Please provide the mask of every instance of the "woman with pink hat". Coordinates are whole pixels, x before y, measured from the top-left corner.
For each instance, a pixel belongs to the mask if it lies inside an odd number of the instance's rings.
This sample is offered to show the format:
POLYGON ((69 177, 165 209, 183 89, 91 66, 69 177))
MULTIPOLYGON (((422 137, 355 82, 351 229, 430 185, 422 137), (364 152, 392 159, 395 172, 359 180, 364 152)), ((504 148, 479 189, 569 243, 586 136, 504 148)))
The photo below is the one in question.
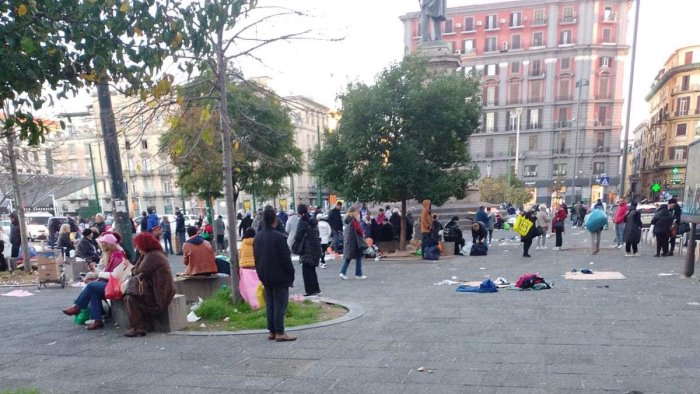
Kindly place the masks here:
POLYGON ((86 275, 85 281, 87 284, 71 307, 64 309, 63 313, 70 316, 78 314, 81 309, 89 308, 89 313, 90 319, 94 321, 87 327, 88 331, 103 328, 102 313, 102 300, 105 299, 105 290, 109 277, 113 274, 122 281, 128 277, 133 267, 125 255, 114 234, 106 233, 95 240, 99 243, 103 253, 100 265, 105 268, 98 272, 93 264, 90 265, 91 272, 86 275))

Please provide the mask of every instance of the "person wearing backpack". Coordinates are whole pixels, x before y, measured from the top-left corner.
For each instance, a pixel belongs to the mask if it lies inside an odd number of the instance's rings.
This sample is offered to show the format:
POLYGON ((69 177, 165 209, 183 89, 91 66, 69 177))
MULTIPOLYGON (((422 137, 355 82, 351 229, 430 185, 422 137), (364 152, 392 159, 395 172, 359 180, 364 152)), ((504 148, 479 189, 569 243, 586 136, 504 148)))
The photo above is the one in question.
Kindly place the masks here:
POLYGON ((607 223, 607 216, 603 210, 602 205, 598 208, 594 208, 588 217, 585 222, 585 228, 590 232, 591 236, 591 253, 594 255, 599 253, 601 236, 602 232, 604 228, 607 223))

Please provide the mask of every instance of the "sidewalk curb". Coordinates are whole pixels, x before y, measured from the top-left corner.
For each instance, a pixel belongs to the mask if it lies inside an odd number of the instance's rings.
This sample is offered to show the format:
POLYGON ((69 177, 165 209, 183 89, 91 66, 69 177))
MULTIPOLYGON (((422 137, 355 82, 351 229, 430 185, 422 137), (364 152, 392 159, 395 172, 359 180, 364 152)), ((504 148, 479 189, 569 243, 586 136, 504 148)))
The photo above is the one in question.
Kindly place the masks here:
MULTIPOLYGON (((319 301, 325 303, 339 305, 347 309, 349 311, 339 318, 307 325, 286 328, 285 332, 296 331, 300 331, 304 330, 331 326, 347 322, 358 318, 364 315, 365 311, 361 305, 353 303, 324 298, 319 298, 319 301)), ((176 331, 168 333, 167 335, 182 336, 220 336, 243 335, 268 334, 268 329, 260 329, 256 330, 226 331, 176 331)))

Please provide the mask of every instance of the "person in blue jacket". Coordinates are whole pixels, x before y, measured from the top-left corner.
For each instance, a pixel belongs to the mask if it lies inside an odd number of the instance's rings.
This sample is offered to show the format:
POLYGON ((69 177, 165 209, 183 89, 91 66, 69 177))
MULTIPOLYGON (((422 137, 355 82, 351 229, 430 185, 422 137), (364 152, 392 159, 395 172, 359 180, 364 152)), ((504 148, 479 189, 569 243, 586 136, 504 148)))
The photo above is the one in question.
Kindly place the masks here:
POLYGON ((476 214, 476 218, 475 218, 477 222, 481 222, 487 228, 489 228, 490 224, 490 219, 488 214, 484 206, 480 206, 479 209, 476 214))
POLYGON ((159 218, 155 212, 155 209, 148 208, 147 225, 147 231, 150 232, 156 227, 159 226, 159 218))

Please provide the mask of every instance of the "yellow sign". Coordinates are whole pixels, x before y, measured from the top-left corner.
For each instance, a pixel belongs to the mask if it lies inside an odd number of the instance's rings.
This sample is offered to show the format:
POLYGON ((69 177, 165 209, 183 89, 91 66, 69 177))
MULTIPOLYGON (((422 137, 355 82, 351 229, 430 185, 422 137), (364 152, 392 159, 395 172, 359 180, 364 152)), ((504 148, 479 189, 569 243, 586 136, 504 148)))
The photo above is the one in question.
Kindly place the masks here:
POLYGON ((336 198, 337 198, 335 194, 330 194, 329 197, 329 203, 332 207, 333 206, 336 204, 336 198))
POLYGON ((248 212, 249 211, 251 210, 251 201, 249 200, 244 200, 243 203, 244 211, 248 212))
POLYGON ((287 200, 285 199, 281 199, 279 200, 280 210, 283 211, 287 211, 287 200))

